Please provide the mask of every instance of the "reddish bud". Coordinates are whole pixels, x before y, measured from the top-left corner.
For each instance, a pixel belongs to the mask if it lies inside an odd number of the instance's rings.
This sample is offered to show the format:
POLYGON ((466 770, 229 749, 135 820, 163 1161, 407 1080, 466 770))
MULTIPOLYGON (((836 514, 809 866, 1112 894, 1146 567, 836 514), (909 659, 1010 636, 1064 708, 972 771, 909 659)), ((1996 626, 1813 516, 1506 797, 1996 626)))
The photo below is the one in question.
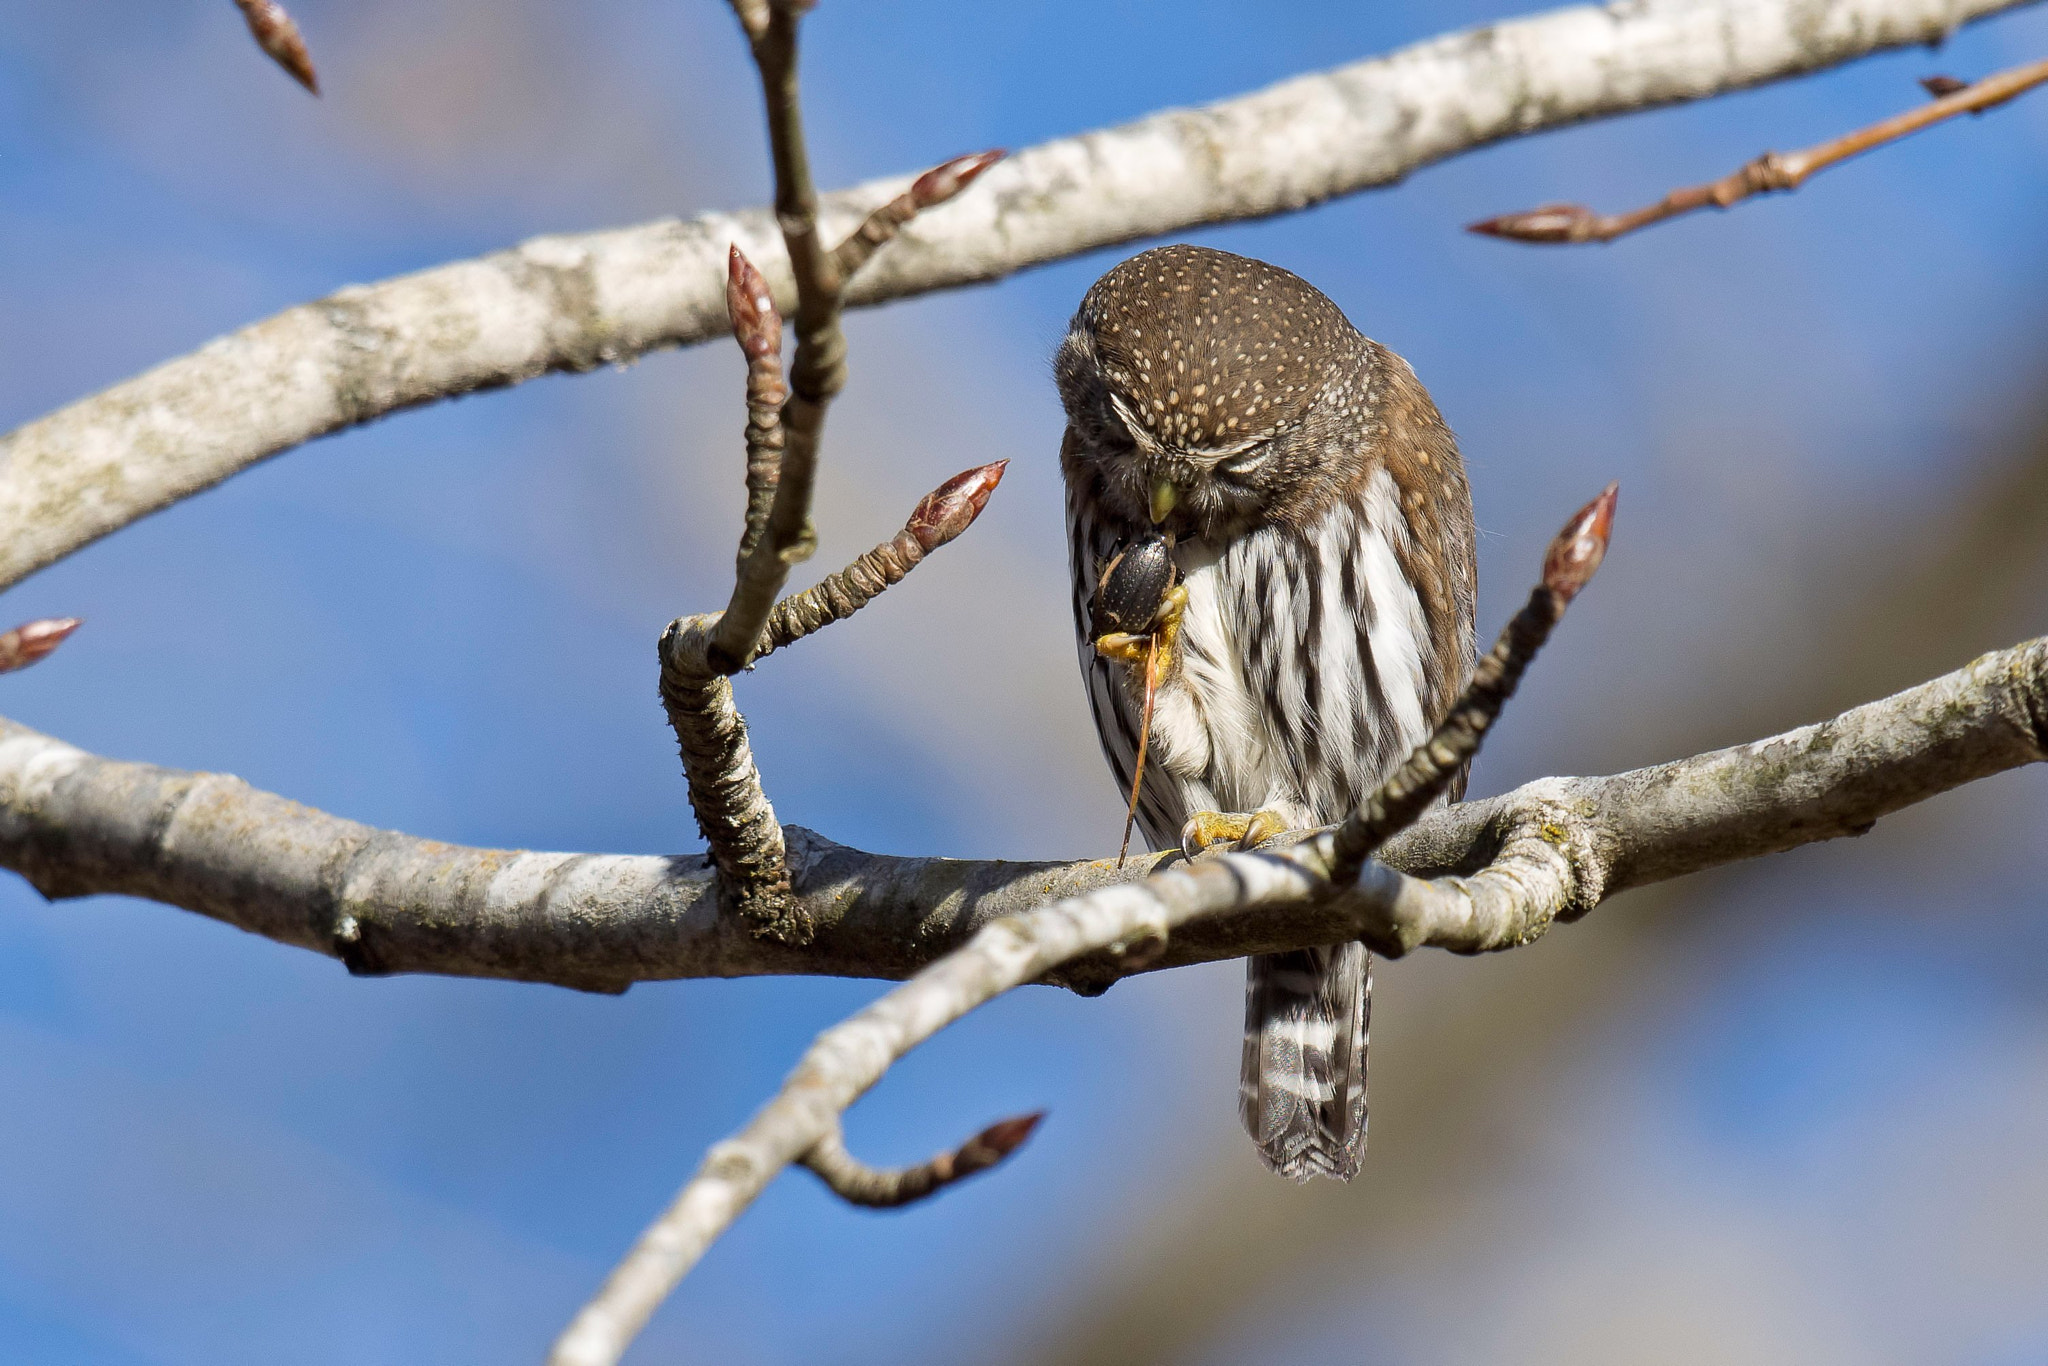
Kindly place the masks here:
POLYGON ((1001 148, 955 158, 920 175, 910 188, 911 199, 918 209, 928 208, 946 201, 957 195, 991 166, 1007 155, 1001 148))
POLYGON ((83 622, 79 618, 37 619, 0 634, 0 673, 21 669, 38 662, 56 650, 83 622))
POLYGON ((730 249, 727 296, 728 312, 734 336, 750 360, 780 353, 782 343, 782 321, 763 277, 735 243, 730 249))
POLYGON ((986 1129, 973 1140, 974 1144, 991 1149, 999 1159, 1012 1153, 1027 1140, 1046 1116, 1045 1110, 1001 1120, 986 1129))
POLYGON ((923 498, 914 510, 905 527, 927 554, 955 538, 972 525, 982 511, 1006 470, 1007 459, 969 470, 955 476, 923 498))
POLYGON ((1520 241, 1542 243, 1582 242, 1591 236, 1599 216, 1581 204, 1551 204, 1529 211, 1504 215, 1466 225, 1469 232, 1520 241))
POLYGON ((236 0, 251 33, 262 50, 311 93, 319 95, 318 79, 305 43, 295 22, 284 8, 274 0, 236 0))
POLYGON ((952 1155, 944 1179, 951 1182, 990 1168, 1003 1161, 1027 1140, 1044 1118, 1046 1112, 1041 1111, 998 1121, 971 1139, 952 1155))
POLYGON ((1921 79, 1919 83, 1930 96, 1940 99, 1969 88, 1969 83, 1945 74, 1935 74, 1921 79))
POLYGON ((1618 495, 1618 483, 1610 483, 1602 493, 1578 512, 1550 544, 1546 553, 1543 570, 1543 585, 1568 604, 1586 585, 1600 566, 1607 548, 1618 495))

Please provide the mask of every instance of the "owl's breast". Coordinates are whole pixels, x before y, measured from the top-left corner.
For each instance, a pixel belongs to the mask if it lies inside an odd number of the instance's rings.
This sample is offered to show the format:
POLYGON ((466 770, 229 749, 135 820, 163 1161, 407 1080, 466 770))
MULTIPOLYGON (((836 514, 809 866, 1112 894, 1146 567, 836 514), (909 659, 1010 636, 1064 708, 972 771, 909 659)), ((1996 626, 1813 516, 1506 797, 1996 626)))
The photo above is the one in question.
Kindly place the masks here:
POLYGON ((1408 532, 1388 476, 1380 472, 1309 528, 1261 527, 1222 543, 1188 542, 1175 550, 1189 592, 1176 664, 1156 705, 1154 731, 1163 765, 1192 790, 1190 796, 1228 810, 1278 809, 1300 826, 1338 820, 1428 733, 1429 663, 1435 652, 1416 588, 1401 568, 1399 553, 1408 532))
POLYGON ((1153 740, 1161 767, 1189 792, 1188 810, 1252 811, 1278 807, 1302 824, 1310 818, 1281 753, 1274 746, 1265 704, 1247 672, 1241 616, 1243 593, 1233 574, 1233 549, 1197 541, 1181 544, 1175 553, 1189 597, 1179 634, 1175 668, 1162 685, 1155 707, 1153 740))

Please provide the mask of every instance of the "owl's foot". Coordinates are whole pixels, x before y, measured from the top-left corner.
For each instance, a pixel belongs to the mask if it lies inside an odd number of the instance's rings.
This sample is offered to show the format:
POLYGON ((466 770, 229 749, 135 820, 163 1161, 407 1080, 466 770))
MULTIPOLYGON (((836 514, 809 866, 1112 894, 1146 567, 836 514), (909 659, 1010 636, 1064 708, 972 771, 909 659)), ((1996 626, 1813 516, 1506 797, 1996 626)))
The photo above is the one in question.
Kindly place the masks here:
POLYGON ((1108 659, 1143 666, 1154 638, 1158 641, 1160 670, 1163 675, 1168 671, 1189 598, 1185 585, 1175 585, 1164 597, 1150 633, 1111 632, 1098 637, 1092 642, 1097 652, 1108 659))
POLYGON ((1230 843, 1239 851, 1247 851, 1288 830, 1290 826, 1285 817, 1276 811, 1263 810, 1255 813, 1225 813, 1210 811, 1197 812, 1185 824, 1181 833, 1181 846, 1185 857, 1192 858, 1218 844, 1230 843))

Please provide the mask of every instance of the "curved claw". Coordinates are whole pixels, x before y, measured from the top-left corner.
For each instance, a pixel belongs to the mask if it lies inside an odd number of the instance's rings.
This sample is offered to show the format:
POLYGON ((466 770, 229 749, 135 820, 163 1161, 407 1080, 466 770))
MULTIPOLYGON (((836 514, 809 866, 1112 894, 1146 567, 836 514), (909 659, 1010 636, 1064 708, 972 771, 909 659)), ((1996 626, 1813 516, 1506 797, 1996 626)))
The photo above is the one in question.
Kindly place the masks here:
POLYGON ((1229 843, 1238 851, 1248 851, 1289 830, 1291 826, 1286 817, 1277 811, 1268 809, 1253 813, 1196 812, 1183 827, 1181 834, 1182 852, 1190 859, 1219 844, 1229 843))

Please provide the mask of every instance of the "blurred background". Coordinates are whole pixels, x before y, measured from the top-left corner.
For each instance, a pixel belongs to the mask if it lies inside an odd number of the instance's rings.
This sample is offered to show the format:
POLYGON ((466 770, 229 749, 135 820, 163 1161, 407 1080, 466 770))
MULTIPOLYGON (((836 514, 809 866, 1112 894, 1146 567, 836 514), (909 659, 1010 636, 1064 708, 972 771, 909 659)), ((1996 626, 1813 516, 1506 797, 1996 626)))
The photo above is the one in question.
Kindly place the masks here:
MULTIPOLYGON (((915 1160, 999 1115, 1046 1106, 1052 1118, 1013 1165, 909 1213, 852 1212, 797 1172, 777 1183, 662 1311, 632 1361, 1101 1363, 2036 1362, 2048 1358, 2048 926, 2037 862, 2048 774, 2014 773, 1890 819, 1869 836, 1632 894, 1528 949, 1475 962, 1430 953, 1380 969, 1371 1153, 1354 1186, 1294 1189, 1260 1173, 1233 1117, 1241 973, 1230 964, 1130 981, 1097 1001, 1034 988, 1000 1001, 907 1060, 850 1118, 854 1147, 871 1161, 915 1160)), ((1649 763, 1813 720, 2048 628, 2048 95, 1936 130, 1822 176, 1800 193, 1662 227, 1603 249, 1533 250, 1464 235, 1463 222, 1560 198, 1620 209, 1914 104, 1922 74, 1974 76, 2048 52, 2048 8, 1796 84, 1509 144, 1293 218, 1195 235, 1300 271, 1416 366, 1465 443, 1481 526, 1482 632, 1512 610, 1560 520, 1611 477, 1625 489, 1615 551, 1479 763, 1473 791, 1649 763)), ((531 1362, 712 1143, 764 1100, 812 1034, 881 991, 871 982, 785 980, 641 985, 619 999, 492 982, 349 979, 338 964, 157 905, 107 898, 50 906, 9 874, 0 886, 0 1360, 73 1364, 531 1362)), ((12 591, 4 617, 80 613, 89 626, 52 661, 0 687, 5 713, 102 754, 228 772, 350 818, 469 844, 652 853, 697 847, 653 673, 660 626, 723 600, 740 504, 740 361, 717 345, 413 412, 304 448, 97 545, 12 591)), ((228 0, 0 0, 0 429, 19 423, 298 301, 525 238, 765 201, 764 138, 741 42, 717 0, 293 0, 328 93, 312 101, 256 52, 228 0)), ((919 494, 962 467, 1008 456, 1011 475, 976 529, 875 607, 740 683, 769 788, 783 817, 873 850, 1050 858, 1100 853, 1116 839, 1121 803, 1096 753, 1071 654, 1048 353, 1108 252, 979 289, 853 315, 853 381, 828 434, 820 570, 890 535, 919 494)), ((808 99, 820 176, 831 186, 1203 101, 1518 10, 1502 1, 990 5, 833 0, 809 24, 808 99)))

